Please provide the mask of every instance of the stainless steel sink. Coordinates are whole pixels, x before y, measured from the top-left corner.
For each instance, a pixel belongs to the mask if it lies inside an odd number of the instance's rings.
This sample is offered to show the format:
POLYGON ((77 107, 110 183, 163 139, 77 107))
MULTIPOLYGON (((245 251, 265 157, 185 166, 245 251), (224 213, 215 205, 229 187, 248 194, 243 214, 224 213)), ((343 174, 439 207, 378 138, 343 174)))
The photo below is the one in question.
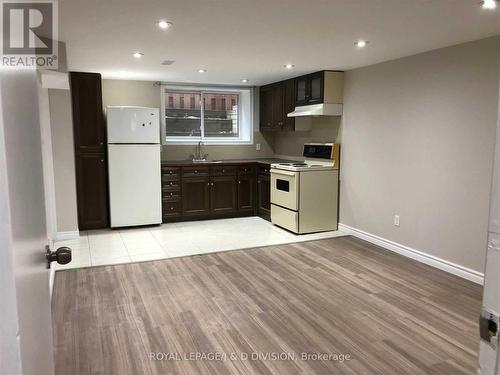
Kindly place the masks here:
POLYGON ((192 162, 195 163, 222 163, 222 160, 214 160, 198 159, 193 159, 192 162))

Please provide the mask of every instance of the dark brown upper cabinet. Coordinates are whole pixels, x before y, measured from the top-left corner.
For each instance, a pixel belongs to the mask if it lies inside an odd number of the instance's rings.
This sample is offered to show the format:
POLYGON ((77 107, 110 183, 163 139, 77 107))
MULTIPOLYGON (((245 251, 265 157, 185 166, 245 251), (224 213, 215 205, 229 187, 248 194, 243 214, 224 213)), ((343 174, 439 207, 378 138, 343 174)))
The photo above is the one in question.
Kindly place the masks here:
POLYGON ((296 78, 296 90, 295 105, 298 106, 305 105, 318 104, 323 102, 324 75, 324 71, 321 71, 296 78))
POLYGON ((321 71, 295 78, 295 87, 296 91, 295 96, 295 105, 298 106, 326 103, 339 104, 343 103, 343 95, 344 73, 339 71, 321 71))
POLYGON ((297 129, 296 124, 295 117, 288 117, 288 114, 294 111, 296 106, 301 106, 326 103, 331 104, 343 104, 343 94, 344 72, 336 71, 320 71, 284 81, 274 83, 261 87, 260 92, 260 131, 286 131, 305 130, 308 126, 304 123, 297 129))
POLYGON ((295 130, 295 117, 288 117, 287 114, 294 111, 295 107, 295 79, 291 79, 284 82, 284 124, 281 130, 291 131, 295 130))
POLYGON ((284 86, 281 82, 277 84, 273 85, 273 127, 280 131, 283 126, 284 122, 284 86))
POLYGON ((75 141, 75 152, 105 152, 106 148, 106 127, 103 112, 101 74, 89 73, 72 72, 70 75, 72 104, 73 108, 74 135, 75 141))
POLYGON ((287 113, 293 111, 295 95, 294 96, 295 89, 294 80, 288 80, 265 86, 262 87, 260 93, 260 112, 261 116, 260 121, 260 129, 263 131, 293 130, 294 126, 294 118, 287 118, 287 113))
POLYGON ((268 85, 270 86, 265 86, 261 87, 260 92, 260 128, 267 130, 274 130, 274 94, 273 85, 268 85))
POLYGON ((109 224, 108 179, 108 174, 106 152, 106 135, 102 104, 102 96, 101 75, 93 73, 70 72, 70 79, 74 136, 76 181, 79 230, 107 228, 109 224))

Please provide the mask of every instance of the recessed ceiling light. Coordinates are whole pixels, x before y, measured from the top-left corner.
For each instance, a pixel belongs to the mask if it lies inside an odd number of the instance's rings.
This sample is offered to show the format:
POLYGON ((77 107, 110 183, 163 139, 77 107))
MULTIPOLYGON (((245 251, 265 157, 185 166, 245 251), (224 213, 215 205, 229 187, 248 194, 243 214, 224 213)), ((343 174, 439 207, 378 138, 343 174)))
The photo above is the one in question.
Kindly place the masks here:
POLYGON ((241 82, 246 83, 250 81, 247 79, 241 79, 241 82))
POLYGON ((160 28, 165 30, 170 28, 173 24, 171 22, 164 20, 160 20, 157 22, 157 26, 160 28))
POLYGON ((481 3, 480 3, 483 9, 493 9, 497 8, 498 4, 498 0, 483 0, 485 1, 481 1, 481 3))
POLYGON ((366 46, 369 42, 369 41, 364 40, 360 40, 356 42, 355 43, 355 44, 357 47, 362 48, 366 46))
POLYGON ((283 66, 287 69, 291 69, 295 66, 292 64, 287 64, 283 66))
POLYGON ((198 73, 204 73, 208 71, 205 69, 198 69, 198 73))
POLYGON ((135 52, 134 51, 133 56, 138 59, 142 57, 144 54, 140 52, 135 52))

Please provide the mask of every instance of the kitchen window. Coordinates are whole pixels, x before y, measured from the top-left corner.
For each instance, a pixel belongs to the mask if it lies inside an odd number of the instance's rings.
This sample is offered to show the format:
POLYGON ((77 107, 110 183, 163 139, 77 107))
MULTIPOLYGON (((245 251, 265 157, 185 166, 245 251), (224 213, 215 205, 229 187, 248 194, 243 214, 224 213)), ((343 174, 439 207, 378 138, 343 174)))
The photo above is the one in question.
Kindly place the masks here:
POLYGON ((253 129, 252 122, 252 89, 248 88, 198 87, 192 87, 161 85, 162 105, 162 138, 164 144, 197 144, 200 140, 207 144, 251 144, 253 129))

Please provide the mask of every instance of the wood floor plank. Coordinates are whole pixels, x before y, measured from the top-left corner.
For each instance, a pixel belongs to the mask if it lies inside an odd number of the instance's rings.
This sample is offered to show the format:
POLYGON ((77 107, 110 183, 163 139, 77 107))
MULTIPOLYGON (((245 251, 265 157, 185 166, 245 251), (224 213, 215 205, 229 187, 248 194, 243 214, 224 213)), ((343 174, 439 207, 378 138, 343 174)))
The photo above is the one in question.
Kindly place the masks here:
POLYGON ((131 264, 57 272, 54 285, 53 310, 56 373, 63 375, 221 374, 350 374, 466 374, 475 372, 478 352, 478 335, 477 318, 481 303, 482 287, 470 282, 382 249, 352 236, 331 239, 131 264), (211 359, 195 357, 203 354, 220 355, 211 359))

